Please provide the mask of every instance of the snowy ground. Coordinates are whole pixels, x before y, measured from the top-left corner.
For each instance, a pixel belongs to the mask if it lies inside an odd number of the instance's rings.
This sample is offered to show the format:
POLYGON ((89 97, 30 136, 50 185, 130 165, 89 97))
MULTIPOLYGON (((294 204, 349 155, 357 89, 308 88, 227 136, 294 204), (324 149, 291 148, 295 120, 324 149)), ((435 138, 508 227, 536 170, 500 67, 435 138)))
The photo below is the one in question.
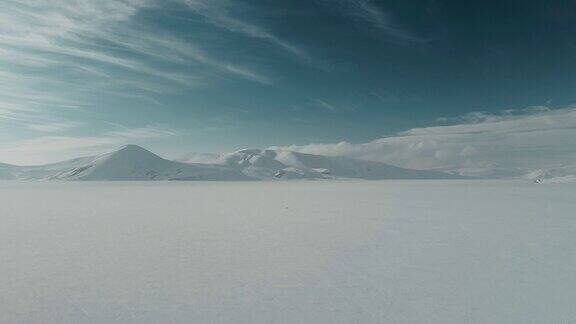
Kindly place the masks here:
POLYGON ((323 181, 216 183, 60 183, 56 182, 0 183, 0 323, 128 322, 265 323, 564 323, 576 321, 576 185, 499 181, 419 181, 327 182, 323 181))

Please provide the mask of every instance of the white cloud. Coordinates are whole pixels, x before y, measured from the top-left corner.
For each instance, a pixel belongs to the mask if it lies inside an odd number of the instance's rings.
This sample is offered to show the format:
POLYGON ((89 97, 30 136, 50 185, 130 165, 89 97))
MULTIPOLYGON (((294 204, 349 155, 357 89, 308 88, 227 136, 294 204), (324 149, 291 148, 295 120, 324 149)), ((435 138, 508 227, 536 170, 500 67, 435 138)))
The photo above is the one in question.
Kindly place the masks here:
POLYGON ((477 113, 459 117, 460 123, 452 125, 410 129, 395 136, 378 139, 367 143, 355 144, 344 142, 333 144, 317 144, 286 146, 280 148, 308 153, 350 157, 378 161, 411 168, 457 170, 471 174, 495 175, 500 170, 516 171, 520 172, 543 168, 554 168, 576 163, 576 108, 552 109, 538 107, 525 110, 507 111, 497 114, 477 113))

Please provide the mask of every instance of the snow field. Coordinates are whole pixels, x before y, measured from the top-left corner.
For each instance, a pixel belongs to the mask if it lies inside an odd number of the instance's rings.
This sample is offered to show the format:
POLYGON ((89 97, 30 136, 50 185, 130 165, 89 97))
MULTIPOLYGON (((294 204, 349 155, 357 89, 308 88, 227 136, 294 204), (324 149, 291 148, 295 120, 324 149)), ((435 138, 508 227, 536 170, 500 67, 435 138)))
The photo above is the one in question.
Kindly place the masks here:
POLYGON ((523 181, 405 180, 399 181, 195 182, 0 182, 0 323, 159 323, 541 323, 570 322, 576 318, 573 302, 576 298, 576 184, 537 185, 523 181))

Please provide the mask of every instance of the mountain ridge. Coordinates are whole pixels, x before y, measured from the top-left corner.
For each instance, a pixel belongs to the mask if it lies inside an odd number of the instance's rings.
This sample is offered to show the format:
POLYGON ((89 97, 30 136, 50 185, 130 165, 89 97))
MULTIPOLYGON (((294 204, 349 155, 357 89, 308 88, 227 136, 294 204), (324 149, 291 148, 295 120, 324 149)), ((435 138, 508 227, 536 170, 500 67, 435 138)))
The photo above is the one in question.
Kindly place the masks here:
POLYGON ((406 169, 381 163, 340 157, 331 157, 286 151, 247 149, 221 155, 212 163, 187 163, 165 159, 139 146, 131 144, 122 147, 115 151, 95 156, 78 158, 41 166, 17 166, 0 164, 0 179, 9 180, 57 180, 80 181, 147 181, 170 180, 190 181, 195 180, 214 181, 239 181, 309 179, 358 179, 371 180, 394 179, 459 179, 466 178, 441 172, 406 169))

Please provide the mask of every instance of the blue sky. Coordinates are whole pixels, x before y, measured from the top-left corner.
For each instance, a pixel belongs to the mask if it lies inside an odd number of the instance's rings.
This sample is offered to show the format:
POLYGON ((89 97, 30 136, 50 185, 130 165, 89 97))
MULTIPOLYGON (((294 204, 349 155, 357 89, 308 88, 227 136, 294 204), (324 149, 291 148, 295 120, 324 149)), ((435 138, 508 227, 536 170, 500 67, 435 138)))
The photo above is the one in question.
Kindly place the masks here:
POLYGON ((534 117, 534 106, 544 122, 552 109, 574 118, 570 105, 576 101, 575 40, 576 3, 569 1, 440 1, 300 0, 270 1, 224 0, 3 0, 0 5, 0 161, 21 164, 51 162, 80 155, 105 151, 127 143, 137 143, 171 158, 187 152, 218 152, 250 147, 302 145, 313 143, 365 143, 415 129, 493 122, 488 116, 515 120, 534 117), (481 112, 483 118, 472 120, 458 116, 474 116, 473 112, 481 112))

